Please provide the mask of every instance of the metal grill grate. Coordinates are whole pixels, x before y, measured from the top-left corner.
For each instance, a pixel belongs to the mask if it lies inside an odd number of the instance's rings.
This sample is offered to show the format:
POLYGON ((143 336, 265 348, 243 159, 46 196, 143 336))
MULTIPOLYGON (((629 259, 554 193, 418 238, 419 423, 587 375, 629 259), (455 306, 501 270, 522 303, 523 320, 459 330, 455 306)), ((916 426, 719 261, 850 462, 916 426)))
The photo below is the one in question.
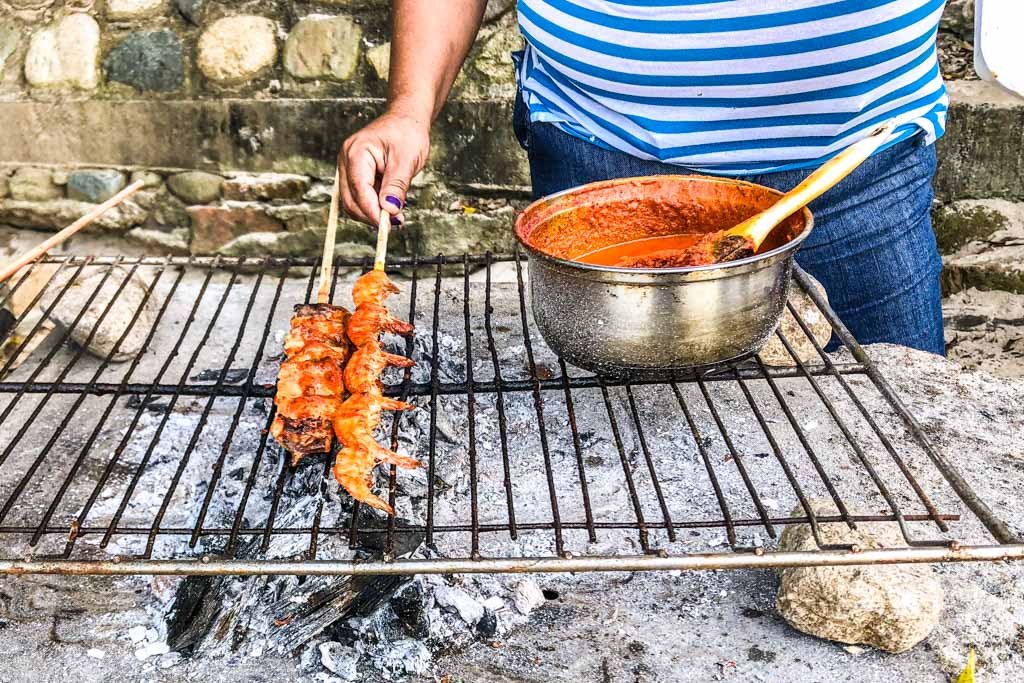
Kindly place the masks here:
MULTIPOLYGON (((421 407, 384 423, 392 448, 421 458, 422 472, 378 472, 378 484, 399 514, 388 519, 336 495, 328 458, 310 458, 294 470, 268 433, 281 340, 294 303, 311 300, 315 261, 208 258, 143 259, 63 257, 37 263, 0 296, 5 302, 38 279, 47 282, 18 319, 27 339, 63 306, 74 284, 92 276, 85 301, 22 366, 12 370, 17 348, 0 369, 0 572, 189 573, 390 573, 714 568, 1024 558, 1022 546, 940 453, 801 273, 796 277, 849 353, 827 355, 796 308, 788 308, 805 340, 776 335, 793 360, 788 367, 768 367, 760 358, 705 374, 677 373, 632 382, 586 374, 555 357, 532 328, 522 262, 512 254, 396 260, 392 267, 406 278, 392 309, 417 323, 417 339, 404 342, 417 367, 387 376, 387 392, 421 407), (87 346, 117 310, 132 277, 145 281, 145 294, 113 351, 100 360, 69 341, 90 308, 100 316, 76 338, 87 346), (820 525, 837 522, 853 527, 895 521, 904 544, 872 549, 827 544, 820 525), (780 529, 797 522, 810 523, 818 550, 782 553, 775 549, 780 529), (324 557, 324 539, 383 552, 371 559, 324 557), (132 332, 144 336, 144 352, 126 363, 111 358, 132 332), (305 546, 299 555, 274 555, 275 538, 305 546), (424 541, 428 550, 414 558, 400 557, 405 540, 424 541), (801 358, 797 342, 814 355, 813 363, 801 358), (816 500, 829 502, 832 512, 822 513, 816 500), (100 295, 109 279, 114 298, 100 295), (510 282, 496 282, 499 268, 510 282)), ((345 305, 349 279, 369 264, 339 260, 331 295, 345 305)), ((8 351, 25 340, 7 339, 8 351)))

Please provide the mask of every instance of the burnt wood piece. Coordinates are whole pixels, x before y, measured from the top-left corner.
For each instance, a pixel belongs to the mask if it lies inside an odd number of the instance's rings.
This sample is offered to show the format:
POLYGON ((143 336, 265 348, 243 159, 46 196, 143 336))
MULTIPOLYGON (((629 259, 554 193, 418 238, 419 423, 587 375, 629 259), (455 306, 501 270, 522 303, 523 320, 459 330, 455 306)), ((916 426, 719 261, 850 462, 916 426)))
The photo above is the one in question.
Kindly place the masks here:
MULTIPOLYGON (((249 638, 265 638, 267 650, 290 654, 340 620, 353 616, 370 614, 408 582, 410 577, 386 576, 360 576, 188 577, 181 582, 168 617, 168 643, 172 650, 188 655, 201 652, 238 651, 249 638)), ((323 525, 344 526, 352 508, 344 510, 338 500, 323 500, 322 463, 317 459, 295 470, 284 492, 275 526, 281 527, 308 523, 319 503, 324 502, 323 525)), ((385 557, 386 533, 363 533, 359 535, 360 549, 348 550, 348 535, 321 535, 319 558, 380 560, 385 557)), ((261 539, 257 536, 240 548, 235 556, 240 559, 285 558, 305 553, 310 539, 302 534, 276 538, 268 553, 261 552, 261 539)), ((423 533, 395 532, 393 556, 399 557, 411 555, 423 542, 423 533)))

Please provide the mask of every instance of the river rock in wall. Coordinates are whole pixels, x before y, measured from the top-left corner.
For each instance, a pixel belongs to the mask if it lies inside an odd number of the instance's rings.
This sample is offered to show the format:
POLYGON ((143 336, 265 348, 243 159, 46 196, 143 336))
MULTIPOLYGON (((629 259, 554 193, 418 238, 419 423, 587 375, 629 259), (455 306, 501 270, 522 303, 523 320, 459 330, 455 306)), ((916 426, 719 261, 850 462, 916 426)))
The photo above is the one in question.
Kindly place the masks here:
MULTIPOLYGON (((811 635, 848 644, 862 644, 895 653, 909 650, 929 635, 939 621, 945 594, 931 567, 921 564, 895 565, 835 567, 804 567, 783 569, 776 602, 779 612, 792 627, 811 635)), ((863 549, 905 547, 906 543, 895 522, 861 523, 855 531, 843 523, 823 523, 818 526, 824 544, 859 544, 863 549)), ((780 551, 812 551, 818 549, 808 523, 788 526, 780 538, 780 551)), ((834 515, 838 512, 830 503, 814 502, 816 515, 834 515)), ((799 507, 791 514, 804 516, 803 508, 799 507)), ((850 510, 854 515, 864 512, 850 510)))
MULTIPOLYGON (((789 301, 806 324, 821 347, 825 347, 831 338, 832 328, 812 299, 808 296, 795 281, 790 288, 789 301)), ((787 307, 780 324, 782 332, 802 362, 820 362, 820 357, 815 348, 787 307)), ((796 363, 777 335, 773 334, 769 341, 760 352, 760 357, 767 366, 792 366, 796 363)), ((808 275, 816 290, 827 302, 827 295, 822 285, 808 275)))
POLYGON ((74 281, 63 296, 57 297, 77 268, 68 266, 66 274, 50 285, 43 300, 44 308, 57 299, 56 305, 49 317, 63 329, 72 328, 70 339, 93 355, 105 360, 114 351, 111 361, 120 362, 130 360, 139 354, 154 322, 158 305, 153 296, 145 297, 149 286, 138 273, 131 276, 128 282, 121 286, 129 275, 129 269, 114 266, 104 283, 103 278, 106 268, 86 267, 74 281), (99 290, 78 322, 74 324, 77 317, 96 290, 99 290), (112 298, 113 302, 105 317, 103 314, 112 298), (139 307, 143 307, 134 323, 133 319, 139 307), (127 332, 119 346, 118 340, 127 332), (102 321, 97 329, 93 332, 102 317, 102 321))

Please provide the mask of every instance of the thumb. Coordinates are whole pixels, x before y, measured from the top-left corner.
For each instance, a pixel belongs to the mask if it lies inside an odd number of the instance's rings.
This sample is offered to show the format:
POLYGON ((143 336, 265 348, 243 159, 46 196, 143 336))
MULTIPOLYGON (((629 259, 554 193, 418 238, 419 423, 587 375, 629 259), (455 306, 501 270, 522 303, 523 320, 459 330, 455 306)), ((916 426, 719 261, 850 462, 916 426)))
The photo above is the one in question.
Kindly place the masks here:
POLYGON ((402 212, 406 204, 407 194, 415 169, 414 165, 398 157, 393 157, 385 167, 381 182, 379 200, 381 208, 392 215, 392 225, 399 225, 405 220, 402 212))

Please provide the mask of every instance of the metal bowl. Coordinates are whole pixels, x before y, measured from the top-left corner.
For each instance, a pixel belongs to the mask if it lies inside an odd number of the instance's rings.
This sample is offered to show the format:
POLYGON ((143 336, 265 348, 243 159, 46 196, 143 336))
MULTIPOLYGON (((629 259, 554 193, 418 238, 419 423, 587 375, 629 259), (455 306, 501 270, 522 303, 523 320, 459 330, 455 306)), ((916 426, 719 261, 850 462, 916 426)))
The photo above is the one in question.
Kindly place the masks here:
POLYGON ((700 233, 727 229, 773 204, 782 193, 769 188, 736 180, 698 176, 654 176, 598 182, 575 188, 535 201, 517 219, 514 233, 527 254, 532 313, 543 338, 554 351, 574 365, 605 374, 641 374, 649 371, 717 366, 753 355, 766 343, 781 319, 787 298, 795 253, 814 225, 809 209, 796 213, 776 229, 756 256, 723 264, 672 269, 639 269, 589 265, 570 260, 591 250, 633 239, 680 233, 700 233))

